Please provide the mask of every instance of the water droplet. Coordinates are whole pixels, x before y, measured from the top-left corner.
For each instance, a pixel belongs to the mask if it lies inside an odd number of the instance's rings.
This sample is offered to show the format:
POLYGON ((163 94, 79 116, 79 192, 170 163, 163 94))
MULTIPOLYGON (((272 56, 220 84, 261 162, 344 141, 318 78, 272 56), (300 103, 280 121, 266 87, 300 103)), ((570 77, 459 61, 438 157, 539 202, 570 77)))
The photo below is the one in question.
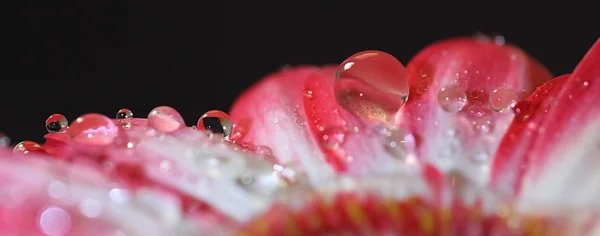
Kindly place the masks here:
POLYGON ((71 125, 68 130, 69 135, 73 141, 86 144, 108 144, 112 142, 118 135, 118 129, 115 123, 109 118, 103 115, 99 114, 86 114, 76 119, 71 125))
POLYGON ((116 115, 116 119, 126 119, 133 118, 133 114, 131 110, 124 108, 118 111, 116 115))
POLYGON ((438 93, 437 100, 441 107, 444 111, 453 113, 462 110, 465 105, 466 105, 467 101, 465 92, 457 85, 450 85, 441 89, 438 93))
POLYGON ((63 115, 59 114, 54 114, 47 118, 47 119, 45 123, 46 129, 49 133, 61 133, 66 132, 66 131, 68 127, 68 122, 66 118, 63 115))
POLYGON ((44 154, 45 152, 42 147, 38 143, 31 141, 22 141, 15 146, 13 150, 13 153, 19 153, 26 154, 33 153, 44 154))
POLYGON ((171 132, 183 127, 185 127, 185 123, 179 112, 172 108, 167 106, 160 106, 155 108, 149 113, 148 118, 148 126, 149 126, 160 132, 171 132))
POLYGON ((229 138, 232 132, 232 123, 230 119, 229 115, 222 111, 218 110, 212 110, 203 114, 200 118, 197 123, 197 127, 201 130, 208 130, 214 133, 220 133, 224 135, 225 139, 229 138))
POLYGON ((344 143, 346 134, 345 130, 341 128, 337 127, 329 127, 324 129, 325 130, 321 132, 321 139, 320 141, 323 146, 324 147, 328 149, 334 149, 338 148, 344 143))
POLYGON ((384 137, 384 150, 394 157, 400 158, 404 158, 415 150, 416 146, 416 140, 413 133, 400 129, 387 128, 380 130, 384 137))
POLYGON ((391 55, 384 52, 371 50, 361 52, 354 55, 345 60, 339 67, 336 76, 334 91, 337 102, 347 110, 361 117, 373 120, 386 121, 393 119, 395 114, 405 102, 409 94, 409 86, 405 67, 395 58, 391 55))
POLYGON ((531 111, 529 103, 526 101, 522 101, 518 103, 512 108, 512 109, 515 115, 515 117, 514 119, 518 121, 525 121, 529 119, 531 115, 531 111))
POLYGON ((496 111, 501 112, 505 110, 506 108, 511 107, 515 105, 518 98, 517 94, 514 90, 504 87, 503 87, 493 90, 489 97, 489 103, 491 108, 496 111))

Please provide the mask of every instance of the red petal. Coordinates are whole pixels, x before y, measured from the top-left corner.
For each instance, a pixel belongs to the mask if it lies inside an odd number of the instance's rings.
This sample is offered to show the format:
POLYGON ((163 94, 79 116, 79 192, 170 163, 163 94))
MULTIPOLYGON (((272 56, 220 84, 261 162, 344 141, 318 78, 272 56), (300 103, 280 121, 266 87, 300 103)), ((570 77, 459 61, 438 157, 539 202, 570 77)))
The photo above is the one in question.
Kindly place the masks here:
POLYGON ((495 188, 499 188, 504 192, 512 192, 519 189, 519 180, 526 170, 529 164, 529 158, 531 154, 531 146, 537 135, 538 124, 547 117, 546 114, 550 105, 547 101, 555 101, 560 90, 565 81, 569 78, 570 74, 566 74, 549 81, 543 85, 537 88, 535 92, 524 101, 517 104, 514 108, 516 116, 507 133, 503 139, 499 147, 493 162, 491 180, 490 184, 495 188))
POLYGON ((528 94, 537 86, 552 78, 545 68, 522 51, 512 46, 496 44, 492 41, 483 41, 467 38, 444 41, 431 45, 415 56, 407 66, 411 88, 409 100, 400 111, 399 125, 408 125, 420 141, 418 152, 421 157, 426 159, 445 172, 453 168, 464 168, 472 178, 485 182, 487 178, 487 166, 514 115, 510 111, 498 112, 491 109, 488 97, 497 89, 504 92, 511 91, 521 97, 528 94), (460 102, 465 101, 458 99, 462 90, 467 103, 451 103, 453 98, 460 102), (455 113, 445 111, 459 109, 464 104, 463 108, 455 113), (439 94, 442 89, 446 93, 439 94))
MULTIPOLYGON (((533 116, 544 114, 538 118, 532 119, 526 125, 534 127, 537 134, 529 140, 528 150, 522 158, 527 159, 529 163, 526 171, 521 179, 516 180, 521 183, 520 192, 521 200, 529 203, 558 205, 575 204, 583 206, 598 205, 597 199, 600 195, 600 191, 598 187, 600 163, 598 157, 600 146, 600 108, 597 103, 600 99, 600 41, 599 39, 583 59, 572 74, 557 91, 556 99, 547 96, 533 116)), ((511 151, 519 154, 519 145, 503 147, 502 157, 514 155, 511 151)), ((514 126, 521 125, 515 122, 514 126)))
POLYGON ((237 138, 236 142, 251 142, 257 145, 266 145, 272 148, 274 153, 282 163, 288 164, 293 161, 299 161, 311 177, 321 179, 335 171, 348 172, 357 174, 395 171, 399 169, 410 168, 411 165, 402 165, 400 160, 393 157, 384 147, 385 141, 377 131, 377 124, 362 120, 348 112, 338 105, 333 94, 335 67, 318 68, 304 67, 302 68, 289 69, 269 76, 241 96, 234 105, 230 113, 233 121, 237 124, 243 123, 244 134, 237 138), (394 161, 398 164, 388 164, 394 161))

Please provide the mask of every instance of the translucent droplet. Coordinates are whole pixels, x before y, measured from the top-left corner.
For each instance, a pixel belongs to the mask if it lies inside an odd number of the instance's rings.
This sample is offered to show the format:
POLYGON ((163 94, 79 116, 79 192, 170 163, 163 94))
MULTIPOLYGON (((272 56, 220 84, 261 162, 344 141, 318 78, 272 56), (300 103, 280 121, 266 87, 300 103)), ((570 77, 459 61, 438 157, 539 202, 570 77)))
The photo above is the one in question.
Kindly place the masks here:
POLYGON ((371 50, 361 52, 354 55, 345 60, 339 67, 337 71, 334 89, 336 99, 339 104, 347 110, 361 117, 372 120, 387 121, 392 120, 395 114, 406 101, 409 94, 409 86, 405 67, 395 58, 391 55, 384 52, 371 50))
POLYGON ((133 114, 131 110, 124 108, 118 111, 116 115, 116 119, 126 119, 133 118, 133 114))
POLYGON ((323 146, 324 147, 328 149, 334 149, 339 148, 339 146, 343 144, 345 140, 346 133, 344 129, 337 127, 329 127, 324 129, 325 130, 321 132, 321 139, 320 141, 323 146))
POLYGON ((172 108, 167 106, 160 106, 155 108, 149 113, 148 118, 148 126, 149 126, 160 132, 171 132, 183 127, 185 127, 185 123, 179 112, 172 108))
POLYGON ((416 145, 416 139, 412 133, 401 129, 383 129, 382 133, 384 137, 384 150, 394 157, 401 158, 405 158, 409 154, 415 151, 416 145))
POLYGON ((203 114, 200 118, 197 123, 197 127, 201 130, 208 130, 214 133, 218 133, 223 134, 226 139, 228 139, 232 132, 232 123, 229 117, 225 112, 218 110, 212 110, 203 114))
POLYGON ((33 153, 44 154, 45 152, 42 147, 38 143, 31 141, 22 141, 15 146, 13 150, 13 153, 17 153, 26 154, 33 153))
POLYGON ((503 111, 507 108, 514 106, 518 98, 518 97, 517 93, 513 90, 505 87, 501 87, 494 90, 492 92, 489 96, 489 101, 490 107, 494 110, 499 112, 503 111))
POLYGON ((115 123, 109 118, 103 115, 99 114, 87 114, 78 118, 73 122, 71 124, 68 130, 68 133, 72 140, 79 143, 88 144, 108 144, 112 142, 117 138, 118 134, 118 129, 115 123))
POLYGON ((63 115, 59 114, 54 114, 47 118, 47 119, 45 123, 46 129, 49 133, 59 133, 66 132, 66 131, 68 127, 68 122, 66 118, 63 115))
POLYGON ((441 89, 438 93, 437 100, 441 107, 444 111, 452 113, 457 112, 463 109, 467 102, 466 93, 457 85, 450 85, 441 89))

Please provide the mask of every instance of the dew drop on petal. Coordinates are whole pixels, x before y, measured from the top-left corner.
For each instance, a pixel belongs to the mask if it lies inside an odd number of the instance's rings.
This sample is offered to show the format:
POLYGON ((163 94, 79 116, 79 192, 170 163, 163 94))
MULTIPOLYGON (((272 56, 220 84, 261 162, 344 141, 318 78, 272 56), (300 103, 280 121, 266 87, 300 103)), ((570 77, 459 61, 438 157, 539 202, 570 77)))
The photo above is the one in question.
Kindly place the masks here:
POLYGON ((126 119, 133 118, 133 114, 131 110, 124 108, 118 111, 116 115, 116 119, 126 119))
POLYGON ((380 51, 370 50, 357 53, 344 61, 338 68, 334 85, 334 92, 337 102, 344 108, 360 117, 372 120, 383 121, 389 121, 393 119, 397 111, 403 106, 407 99, 409 94, 409 87, 407 75, 405 67, 396 58, 391 55, 380 51))
POLYGON ((44 154, 45 152, 42 147, 38 143, 31 141, 22 141, 15 146, 13 150, 13 153, 19 153, 24 154, 35 153, 44 154))
POLYGON ((233 126, 231 121, 229 115, 222 111, 218 110, 213 110, 205 113, 200 117, 197 123, 197 127, 201 130, 207 130, 213 132, 211 133, 216 133, 223 134, 226 139, 228 139, 232 133, 233 126))
POLYGON ((47 118, 47 119, 45 123, 46 130, 50 133, 61 133, 66 132, 66 131, 68 127, 68 122, 66 118, 63 115, 59 114, 54 114, 47 118))
POLYGON ((167 106, 160 106, 155 108, 149 113, 148 118, 148 126, 160 132, 171 132, 183 127, 185 127, 185 123, 182 117, 179 112, 172 108, 167 106))
POLYGON ((489 96, 489 104, 492 109, 499 112, 503 111, 506 109, 515 105, 518 98, 518 97, 517 93, 513 90, 505 87, 501 87, 501 88, 494 89, 490 95, 489 96))
POLYGON ((463 109, 467 102, 466 93, 457 85, 450 85, 443 88, 439 91, 437 95, 437 99, 438 103, 443 110, 450 113, 454 113, 459 111, 463 109))
POLYGON ((68 130, 69 135, 73 141, 84 144, 97 144, 101 145, 110 143, 117 138, 118 134, 118 129, 115 123, 109 118, 105 116, 100 114, 95 114, 93 113, 84 115, 78 118, 72 122, 68 130))

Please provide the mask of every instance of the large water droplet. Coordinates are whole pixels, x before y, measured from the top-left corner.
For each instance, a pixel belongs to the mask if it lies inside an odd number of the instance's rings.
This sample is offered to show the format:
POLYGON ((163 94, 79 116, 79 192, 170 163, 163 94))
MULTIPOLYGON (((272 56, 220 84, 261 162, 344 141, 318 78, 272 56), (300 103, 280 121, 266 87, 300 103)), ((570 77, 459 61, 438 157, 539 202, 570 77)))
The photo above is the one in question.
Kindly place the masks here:
POLYGON ((444 111, 453 113, 459 111, 463 109, 467 102, 466 93, 457 85, 450 85, 441 89, 438 93, 437 100, 441 107, 444 111))
POLYGON ((320 141, 323 146, 324 147, 331 150, 331 149, 335 149, 337 148, 344 143, 346 134, 345 130, 339 127, 329 127, 324 129, 321 133, 321 139, 320 141))
POLYGON ((71 125, 68 130, 68 133, 72 140, 79 143, 88 144, 108 144, 112 142, 118 135, 118 129, 114 122, 109 118, 103 115, 99 114, 86 114, 76 119, 71 125))
POLYGON ((45 152, 42 147, 38 143, 31 141, 22 141, 15 146, 13 150, 13 153, 19 153, 26 154, 33 153, 44 154, 45 152))
POLYGON ((349 111, 361 117, 373 120, 386 121, 392 120, 395 114, 406 101, 409 94, 409 86, 405 67, 393 56, 384 52, 371 50, 358 53, 350 57, 343 62, 337 70, 334 91, 337 102, 343 107, 349 111))
POLYGON ((148 118, 148 126, 149 126, 160 132, 171 132, 183 127, 185 127, 185 123, 181 115, 174 109, 170 107, 166 106, 160 106, 155 108, 149 113, 148 118))
POLYGON ((489 101, 490 107, 494 110, 499 112, 503 111, 507 108, 514 106, 518 98, 517 94, 514 90, 504 87, 503 87, 493 90, 489 97, 489 101))
POLYGON ((66 118, 63 115, 59 114, 54 114, 47 118, 47 119, 45 123, 46 129, 49 133, 59 133, 66 132, 66 131, 68 127, 68 122, 66 118))
POLYGON ((228 139, 232 132, 232 123, 230 119, 229 115, 222 111, 218 110, 213 110, 205 113, 201 116, 197 123, 197 127, 201 130, 208 130, 214 133, 219 133, 224 135, 224 138, 228 139))

